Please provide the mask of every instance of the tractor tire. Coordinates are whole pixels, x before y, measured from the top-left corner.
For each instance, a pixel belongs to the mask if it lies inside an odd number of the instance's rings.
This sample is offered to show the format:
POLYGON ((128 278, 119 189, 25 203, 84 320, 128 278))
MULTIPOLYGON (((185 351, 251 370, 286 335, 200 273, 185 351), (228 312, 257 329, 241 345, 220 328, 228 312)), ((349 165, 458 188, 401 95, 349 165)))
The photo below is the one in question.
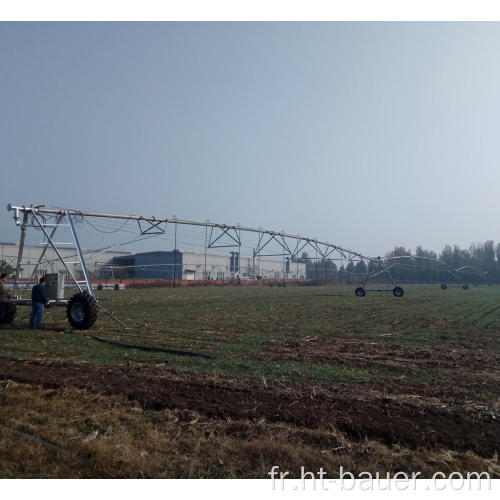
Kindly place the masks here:
POLYGON ((84 330, 89 329, 95 322, 97 318, 97 307, 95 301, 86 290, 85 292, 75 294, 69 300, 66 311, 68 321, 75 329, 84 330))
POLYGON ((462 286, 463 290, 467 290, 469 289, 469 285, 467 284, 465 284, 462 286))
POLYGON ((442 285, 441 283, 441 288, 442 290, 446 290, 447 288, 447 284, 443 283, 442 285))
POLYGON ((6 302, 3 323, 7 324, 11 324, 14 320, 16 315, 17 308, 17 304, 14 302, 6 302))
POLYGON ((397 286, 393 289, 393 293, 394 297, 399 298, 403 297, 404 293, 404 291, 401 287, 397 286))
POLYGON ((355 295, 358 297, 364 297, 366 294, 366 292, 363 287, 357 287, 355 290, 355 295))

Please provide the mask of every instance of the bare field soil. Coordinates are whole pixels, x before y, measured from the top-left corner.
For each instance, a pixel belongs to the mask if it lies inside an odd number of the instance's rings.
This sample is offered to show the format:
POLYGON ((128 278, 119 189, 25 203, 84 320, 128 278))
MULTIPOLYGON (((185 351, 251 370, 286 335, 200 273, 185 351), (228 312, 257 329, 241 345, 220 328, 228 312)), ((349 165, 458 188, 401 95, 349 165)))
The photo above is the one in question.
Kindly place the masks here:
POLYGON ((408 286, 402 300, 382 293, 356 299, 351 287, 279 288, 169 289, 101 292, 101 303, 129 325, 125 331, 102 315, 91 331, 75 332, 65 323, 63 310, 47 311, 44 331, 28 331, 22 308, 12 328, 0 330, 0 437, 2 477, 265 477, 274 464, 298 476, 301 465, 312 471, 322 467, 334 476, 340 466, 355 472, 421 472, 427 478, 437 471, 485 471, 499 478, 500 358, 500 289, 496 287, 440 290, 438 286, 408 286), (90 335, 134 344, 194 351, 216 355, 210 359, 143 351, 97 342, 90 335))

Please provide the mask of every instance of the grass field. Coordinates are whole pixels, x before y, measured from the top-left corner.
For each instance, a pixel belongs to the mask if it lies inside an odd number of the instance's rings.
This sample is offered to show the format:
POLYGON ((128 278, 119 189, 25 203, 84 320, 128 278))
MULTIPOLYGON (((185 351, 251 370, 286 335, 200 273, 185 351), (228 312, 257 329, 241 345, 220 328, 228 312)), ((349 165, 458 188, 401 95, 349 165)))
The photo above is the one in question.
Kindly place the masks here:
POLYGON ((396 300, 391 294, 369 294, 363 298, 355 298, 352 287, 219 287, 134 290, 99 292, 100 303, 128 325, 126 331, 102 313, 92 329, 81 333, 70 328, 62 308, 47 310, 42 331, 26 330, 28 309, 20 308, 13 326, 0 331, 0 469, 2 477, 264 477, 275 464, 297 476, 302 465, 311 471, 322 467, 334 475, 340 466, 355 472, 420 471, 425 478, 437 471, 486 471, 499 478, 500 408, 500 287, 440 290, 437 286, 405 286, 405 297, 396 300), (126 343, 211 354, 213 359, 126 348, 97 341, 91 335, 126 343), (57 449, 14 433, 13 429, 51 442, 57 449))

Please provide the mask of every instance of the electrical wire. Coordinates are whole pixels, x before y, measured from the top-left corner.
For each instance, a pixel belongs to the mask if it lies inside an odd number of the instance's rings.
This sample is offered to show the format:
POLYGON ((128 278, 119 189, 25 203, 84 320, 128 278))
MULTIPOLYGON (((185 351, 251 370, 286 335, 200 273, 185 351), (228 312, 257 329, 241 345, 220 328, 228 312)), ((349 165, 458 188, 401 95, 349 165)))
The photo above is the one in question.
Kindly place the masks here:
POLYGON ((88 217, 83 217, 82 215, 84 222, 85 222, 92 228, 97 231, 101 233, 110 234, 115 233, 121 230, 126 226, 129 221, 127 218, 118 228, 110 231, 105 231, 93 225, 88 219, 88 217))

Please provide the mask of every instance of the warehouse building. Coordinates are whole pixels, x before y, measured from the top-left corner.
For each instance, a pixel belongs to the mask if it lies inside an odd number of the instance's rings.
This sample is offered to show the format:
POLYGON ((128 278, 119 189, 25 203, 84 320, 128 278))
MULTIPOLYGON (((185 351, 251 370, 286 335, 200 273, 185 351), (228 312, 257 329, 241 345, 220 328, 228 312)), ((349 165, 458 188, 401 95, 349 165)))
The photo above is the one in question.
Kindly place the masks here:
POLYGON ((240 256, 237 251, 223 254, 172 250, 174 251, 160 251, 140 253, 114 257, 103 269, 107 270, 108 276, 116 278, 153 279, 215 280, 246 279, 305 279, 306 267, 304 263, 291 262, 289 258, 281 259, 273 259, 265 257, 240 256))
MULTIPOLYGON (((224 254, 189 251, 155 251, 142 253, 110 251, 105 252, 82 249, 88 270, 93 278, 126 279, 124 278, 141 279, 228 280, 239 278, 244 279, 306 279, 306 264, 293 262, 288 258, 278 258, 244 256, 235 251, 224 254)), ((20 276, 21 279, 30 278, 44 247, 24 245, 20 276)), ((62 263, 52 250, 49 248, 37 271, 36 278, 49 273, 61 273, 69 280, 69 274, 62 263)), ((17 262, 19 243, 0 243, 0 259, 15 269, 17 262)), ((74 249, 58 248, 61 254, 76 277, 81 277, 81 269, 74 249)))

